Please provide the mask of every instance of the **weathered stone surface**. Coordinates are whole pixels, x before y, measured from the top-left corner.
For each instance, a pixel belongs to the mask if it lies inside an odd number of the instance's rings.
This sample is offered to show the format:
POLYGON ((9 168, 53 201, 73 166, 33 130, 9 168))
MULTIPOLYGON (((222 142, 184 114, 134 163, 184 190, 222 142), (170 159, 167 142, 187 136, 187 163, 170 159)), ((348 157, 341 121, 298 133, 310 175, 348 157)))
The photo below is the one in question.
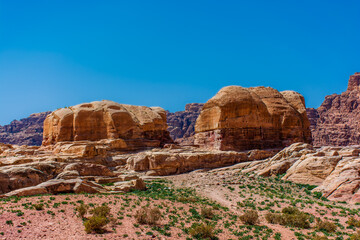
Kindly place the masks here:
POLYGON ((146 151, 130 156, 127 161, 127 169, 130 170, 147 172, 147 175, 158 176, 176 174, 182 173, 198 169, 202 169, 204 168, 208 169, 226 166, 241 162, 263 159, 274 155, 277 151, 269 151, 253 154, 253 151, 246 152, 224 151, 206 151, 188 147, 189 148, 177 149, 154 149, 151 151, 146 151))
POLYGON ((56 166, 52 164, 48 163, 35 163, 33 164, 21 165, 1 167, 0 170, 0 193, 5 193, 16 189, 23 188, 36 185, 47 180, 51 179, 55 171, 56 166))
POLYGON ((359 155, 360 151, 360 146, 334 147, 323 147, 315 150, 311 145, 302 143, 295 143, 281 151, 273 157, 265 160, 260 161, 246 162, 234 165, 231 169, 240 169, 245 173, 252 173, 264 176, 276 175, 285 173, 283 179, 298 183, 314 185, 319 186, 313 190, 322 192, 324 196, 332 200, 336 200, 356 202, 360 202, 360 159, 359 155))
POLYGON ((147 141, 155 140, 155 145, 160 146, 167 142, 172 142, 167 131, 166 113, 162 108, 156 107, 150 108, 148 107, 120 104, 110 101, 101 101, 99 102, 86 103, 67 108, 57 110, 48 115, 44 123, 44 134, 43 145, 47 145, 65 141, 80 141, 85 140, 92 141, 96 141, 104 139, 113 139, 136 140, 137 144, 147 146, 147 141))
POLYGON ((279 92, 269 87, 244 88, 239 86, 230 86, 222 89, 204 105, 196 122, 195 144, 211 149, 230 150, 264 149, 269 148, 279 148, 290 145, 295 142, 311 142, 310 124, 307 118, 304 99, 300 94, 292 91, 279 92))
POLYGON ((52 112, 44 112, 32 114, 28 117, 20 120, 16 120, 12 121, 9 125, 0 126, 0 142, 3 143, 21 145, 31 145, 40 146, 42 142, 43 132, 43 123, 47 115, 52 112))
POLYGON ((172 113, 167 111, 167 118, 168 130, 172 139, 181 145, 194 145, 195 124, 197 119, 204 104, 196 103, 192 103, 190 104, 186 104, 185 111, 180 111, 172 113))
POLYGON ((114 183, 114 188, 112 188, 116 191, 127 192, 129 192, 133 190, 146 190, 146 185, 144 181, 140 178, 132 180, 129 181, 119 182, 114 183))
POLYGON ((27 196, 41 194, 49 194, 70 193, 80 193, 84 192, 89 193, 97 193, 105 189, 100 185, 92 183, 79 179, 72 179, 66 180, 58 179, 54 179, 42 183, 36 186, 25 188, 19 189, 8 193, 3 196, 9 197, 14 196, 27 196))
POLYGON ((324 101, 318 109, 307 109, 308 116, 311 123, 311 127, 313 142, 314 146, 344 146, 360 144, 360 128, 358 122, 360 115, 360 73, 356 73, 350 77, 347 90, 339 95, 337 94, 326 96, 324 101))

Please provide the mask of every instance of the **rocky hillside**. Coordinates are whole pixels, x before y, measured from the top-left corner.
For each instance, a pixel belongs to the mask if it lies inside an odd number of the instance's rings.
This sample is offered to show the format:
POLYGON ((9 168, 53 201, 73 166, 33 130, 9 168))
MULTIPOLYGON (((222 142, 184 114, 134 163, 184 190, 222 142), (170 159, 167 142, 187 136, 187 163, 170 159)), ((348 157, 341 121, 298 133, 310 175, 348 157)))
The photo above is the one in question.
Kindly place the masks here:
POLYGON ((314 146, 339 146, 356 145, 360 144, 360 128, 358 120, 360 116, 360 73, 356 73, 350 77, 347 90, 340 94, 335 94, 327 96, 321 106, 317 109, 309 108, 307 112, 311 125, 312 137, 314 146))
POLYGON ((167 111, 167 118, 168 130, 172 139, 176 142, 183 145, 192 145, 194 140, 193 136, 195 132, 195 123, 197 119, 204 104, 198 103, 191 103, 185 105, 185 111, 180 111, 172 113, 167 111))
POLYGON ((43 129, 43 123, 47 115, 52 112, 43 112, 41 113, 36 113, 31 115, 27 118, 12 121, 9 125, 0 126, 0 142, 9 144, 24 145, 41 145, 42 141, 43 129))

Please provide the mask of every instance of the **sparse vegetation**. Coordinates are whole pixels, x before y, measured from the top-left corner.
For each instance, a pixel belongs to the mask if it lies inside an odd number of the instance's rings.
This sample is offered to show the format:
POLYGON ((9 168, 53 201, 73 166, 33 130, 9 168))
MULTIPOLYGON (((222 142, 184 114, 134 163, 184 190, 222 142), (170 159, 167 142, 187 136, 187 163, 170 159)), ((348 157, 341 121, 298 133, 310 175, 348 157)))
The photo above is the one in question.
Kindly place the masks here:
POLYGON ((149 208, 151 207, 143 207, 137 211, 135 215, 135 217, 138 223, 141 224, 155 225, 161 218, 162 217, 161 212, 158 207, 149 208))
POLYGON ((258 215, 257 211, 253 210, 249 210, 251 211, 247 211, 242 215, 240 217, 241 221, 245 224, 250 225, 254 225, 258 223, 259 216, 258 215))
POLYGON ((96 207, 89 211, 93 214, 89 219, 88 219, 84 222, 85 230, 88 234, 93 232, 98 233, 104 233, 105 231, 104 227, 110 222, 109 216, 110 210, 110 209, 107 205, 103 205, 103 206, 96 207))
POLYGON ((189 232, 194 238, 199 239, 217 239, 215 235, 214 227, 211 225, 207 223, 203 223, 199 224, 193 224, 193 226, 191 227, 189 232))

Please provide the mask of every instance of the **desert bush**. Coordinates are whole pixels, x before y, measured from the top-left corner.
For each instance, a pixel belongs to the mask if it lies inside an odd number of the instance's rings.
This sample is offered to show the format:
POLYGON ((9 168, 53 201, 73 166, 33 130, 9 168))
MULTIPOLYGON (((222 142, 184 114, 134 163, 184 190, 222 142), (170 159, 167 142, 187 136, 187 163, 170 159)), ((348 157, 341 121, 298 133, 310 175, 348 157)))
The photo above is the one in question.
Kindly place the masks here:
POLYGON ((320 231, 325 231, 329 233, 335 232, 337 227, 333 222, 327 221, 328 220, 323 221, 319 219, 317 219, 317 222, 315 228, 320 231))
POLYGON ((135 215, 135 217, 138 223, 142 224, 146 224, 153 225, 157 223, 161 218, 162 216, 160 211, 158 207, 148 208, 150 207, 143 207, 137 211, 135 215))
POLYGON ((213 226, 207 223, 203 223, 199 224, 193 224, 190 229, 189 232, 194 238, 199 239, 216 239, 214 228, 213 226))
POLYGON ((108 216, 110 213, 110 208, 106 205, 101 205, 103 206, 96 207, 91 210, 90 209, 90 213, 94 215, 95 216, 97 216, 108 217, 108 216))
POLYGON ((83 217, 87 214, 89 206, 82 203, 80 206, 76 207, 76 211, 78 212, 80 218, 85 218, 83 217))
POLYGON ((203 207, 205 208, 201 208, 201 216, 208 219, 212 219, 215 215, 212 209, 211 208, 207 208, 203 207))
POLYGON ((286 207, 282 209, 282 213, 285 214, 298 214, 301 212, 297 209, 299 208, 293 207, 286 207))
POLYGON ((309 216, 305 213, 300 211, 296 208, 292 207, 287 207, 283 209, 282 208, 282 213, 268 213, 265 215, 265 219, 270 223, 274 224, 278 224, 292 227, 305 228, 310 228, 309 216))
POLYGON ((354 217, 350 217, 347 222, 348 225, 351 226, 356 227, 360 227, 360 220, 355 219, 354 217))
POLYGON ((269 223, 273 224, 277 224, 284 225, 283 219, 281 214, 276 213, 272 213, 268 212, 265 216, 265 218, 269 223))
POLYGON ((93 232, 98 233, 103 233, 105 232, 104 228, 110 221, 109 217, 110 213, 110 208, 106 205, 102 205, 104 206, 95 207, 94 209, 90 210, 90 213, 93 214, 91 217, 84 222, 85 230, 88 234, 93 232))
POLYGON ((329 239, 325 236, 316 236, 311 239, 313 240, 327 240, 329 239))
POLYGON ((249 210, 251 211, 247 211, 242 215, 240 216, 240 220, 244 223, 248 225, 255 225, 258 221, 259 216, 258 215, 257 211, 253 210, 249 210))
POLYGON ((357 233, 352 234, 349 239, 350 240, 360 240, 360 231, 357 231, 357 233))
POLYGON ((103 233, 105 232, 104 227, 105 226, 109 223, 109 219, 105 217, 101 216, 98 216, 94 215, 84 222, 85 229, 86 233, 93 233, 91 232, 99 233, 103 233))
POLYGON ((44 209, 44 204, 35 204, 33 205, 35 209, 39 211, 44 209))

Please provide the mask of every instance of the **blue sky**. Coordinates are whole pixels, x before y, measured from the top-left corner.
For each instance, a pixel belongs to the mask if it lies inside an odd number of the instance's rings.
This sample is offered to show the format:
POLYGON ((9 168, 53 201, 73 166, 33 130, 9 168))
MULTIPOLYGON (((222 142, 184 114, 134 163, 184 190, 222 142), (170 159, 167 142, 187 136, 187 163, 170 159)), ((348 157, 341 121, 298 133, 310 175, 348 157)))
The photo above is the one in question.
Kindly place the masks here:
POLYGON ((38 1, 0 0, 0 125, 6 124, 13 120, 25 117, 32 113, 44 111, 91 101, 107 99, 122 103, 150 106, 159 106, 172 111, 182 110, 186 103, 207 101, 221 88, 228 85, 253 86, 270 86, 279 90, 294 90, 304 94, 308 107, 318 107, 326 95, 345 92, 349 76, 360 69, 360 1, 310 1, 306 0, 268 1, 185 1, 136 1, 93 1, 67 0, 38 1))

